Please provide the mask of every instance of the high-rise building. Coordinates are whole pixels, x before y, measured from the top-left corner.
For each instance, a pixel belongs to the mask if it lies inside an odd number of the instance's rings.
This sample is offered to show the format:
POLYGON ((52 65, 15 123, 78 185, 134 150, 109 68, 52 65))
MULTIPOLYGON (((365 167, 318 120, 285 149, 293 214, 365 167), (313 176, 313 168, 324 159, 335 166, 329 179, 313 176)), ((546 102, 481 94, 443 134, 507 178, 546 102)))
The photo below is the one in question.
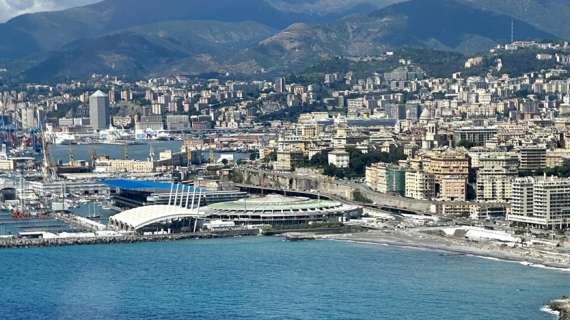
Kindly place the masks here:
POLYGON ((568 229, 570 222, 570 178, 544 177, 527 177, 515 179, 513 186, 512 212, 507 215, 507 220, 528 226, 544 229, 568 229))
POLYGON ((109 125, 109 104, 108 95, 100 91, 98 91, 89 97, 89 109, 90 123, 91 127, 95 130, 100 130, 107 129, 109 125))
POLYGON ((38 127, 38 122, 36 109, 32 107, 27 107, 22 109, 21 110, 21 125, 23 129, 29 129, 38 127))
POLYGON ((519 167, 521 171, 530 171, 542 169, 546 167, 546 148, 543 146, 524 146, 519 149, 519 155, 520 167, 519 167))
POLYGON ((281 77, 280 77, 275 80, 275 92, 280 93, 284 93, 286 89, 285 87, 286 85, 285 78, 281 77))

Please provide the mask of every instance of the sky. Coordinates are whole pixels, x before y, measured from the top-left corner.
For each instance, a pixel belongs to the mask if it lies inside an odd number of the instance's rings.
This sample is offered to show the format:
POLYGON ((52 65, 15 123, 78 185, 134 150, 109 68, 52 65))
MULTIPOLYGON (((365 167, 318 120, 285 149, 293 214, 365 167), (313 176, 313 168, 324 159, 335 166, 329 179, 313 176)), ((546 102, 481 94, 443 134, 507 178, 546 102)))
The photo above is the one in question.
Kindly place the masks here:
POLYGON ((91 3, 97 2, 100 0, 0 0, 0 22, 4 22, 16 16, 26 13, 30 13, 42 11, 48 11, 59 10, 71 7, 79 6, 91 3))

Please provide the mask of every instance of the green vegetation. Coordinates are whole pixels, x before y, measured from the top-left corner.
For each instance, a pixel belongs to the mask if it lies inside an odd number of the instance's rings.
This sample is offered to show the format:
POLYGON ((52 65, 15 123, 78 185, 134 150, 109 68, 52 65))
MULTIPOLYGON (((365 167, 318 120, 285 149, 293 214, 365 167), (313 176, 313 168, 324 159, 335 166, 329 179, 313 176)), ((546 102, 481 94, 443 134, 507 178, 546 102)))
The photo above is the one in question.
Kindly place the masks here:
POLYGON ((269 163, 267 162, 277 161, 277 153, 274 151, 273 151, 267 155, 263 160, 264 162, 269 163))
POLYGON ((364 195, 362 194, 360 190, 355 190, 353 193, 353 200, 357 202, 369 204, 371 204, 374 202, 368 198, 364 195))
POLYGON ((369 75, 373 72, 379 72, 381 73, 390 71, 399 66, 398 59, 395 55, 391 57, 388 57, 381 60, 363 61, 354 61, 339 57, 321 60, 320 62, 310 67, 303 72, 304 78, 321 80, 325 73, 346 73, 350 71, 357 77, 361 77, 369 75))
POLYGON ((350 163, 348 168, 337 168, 336 166, 328 164, 328 155, 329 151, 322 151, 300 165, 302 167, 311 167, 323 169, 323 173, 328 176, 340 178, 359 178, 364 177, 365 173, 366 167, 374 163, 382 162, 387 163, 395 163, 406 158, 402 150, 399 149, 394 152, 390 153, 376 151, 372 151, 365 154, 353 147, 348 147, 347 151, 350 157, 350 163))
POLYGON ((549 176, 568 177, 570 177, 570 165, 562 165, 564 166, 560 166, 553 168, 546 168, 544 169, 544 173, 549 176))
POLYGON ((260 157, 260 155, 259 150, 253 150, 250 155, 249 159, 252 161, 258 160, 260 157))
POLYGON ((514 52, 501 52, 499 55, 503 64, 503 68, 500 73, 516 77, 521 76, 526 73, 534 72, 542 70, 556 67, 556 60, 538 60, 535 56, 539 53, 554 53, 552 52, 545 52, 544 50, 528 49, 523 50, 518 50, 514 52))
POLYGON ((296 122, 301 114, 305 113, 316 112, 320 112, 329 111, 326 105, 320 104, 314 104, 312 105, 307 105, 299 106, 283 109, 279 111, 268 114, 263 115, 258 118, 258 121, 264 122, 271 121, 282 120, 280 121, 296 122))
POLYGON ((396 51, 394 56, 398 56, 404 59, 410 60, 419 66, 431 77, 450 77, 452 73, 453 73, 463 70, 466 57, 459 53, 447 51, 411 48, 404 48, 396 51))
POLYGON ((457 147, 463 147, 467 149, 470 149, 476 145, 472 142, 466 140, 462 140, 457 143, 457 147))
POLYGON ((519 174, 520 177, 537 176, 542 176, 546 174, 547 176, 566 177, 570 177, 570 167, 569 163, 564 165, 552 168, 544 168, 536 170, 530 171, 520 171, 519 174))
POLYGON ((72 102, 60 104, 58 105, 57 110, 55 110, 51 112, 46 115, 50 118, 63 118, 69 115, 72 116, 74 115, 76 109, 80 104, 77 100, 72 102))
POLYGON ((313 82, 321 80, 325 73, 345 73, 351 71, 355 77, 363 77, 371 75, 373 72, 382 73, 391 71, 401 65, 398 60, 403 59, 410 60, 415 64, 422 68, 430 77, 448 77, 455 72, 462 71, 466 57, 460 53, 427 49, 413 48, 403 48, 394 51, 394 55, 380 58, 368 61, 355 61, 340 57, 331 58, 322 60, 318 63, 304 70, 302 76, 296 75, 292 75, 287 78, 301 80, 300 83, 307 82, 313 82))

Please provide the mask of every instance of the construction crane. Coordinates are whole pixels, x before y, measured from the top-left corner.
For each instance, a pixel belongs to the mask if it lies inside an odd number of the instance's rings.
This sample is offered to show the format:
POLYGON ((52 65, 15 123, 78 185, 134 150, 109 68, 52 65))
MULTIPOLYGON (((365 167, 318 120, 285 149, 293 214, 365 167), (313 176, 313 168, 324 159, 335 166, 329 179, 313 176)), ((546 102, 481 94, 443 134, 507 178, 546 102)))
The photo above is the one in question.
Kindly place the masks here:
POLYGON ((44 124, 41 117, 41 114, 38 109, 38 115, 37 113, 42 143, 43 163, 42 170, 44 181, 48 181, 52 180, 55 176, 55 170, 54 170, 51 162, 49 149, 46 135, 44 129, 44 124))

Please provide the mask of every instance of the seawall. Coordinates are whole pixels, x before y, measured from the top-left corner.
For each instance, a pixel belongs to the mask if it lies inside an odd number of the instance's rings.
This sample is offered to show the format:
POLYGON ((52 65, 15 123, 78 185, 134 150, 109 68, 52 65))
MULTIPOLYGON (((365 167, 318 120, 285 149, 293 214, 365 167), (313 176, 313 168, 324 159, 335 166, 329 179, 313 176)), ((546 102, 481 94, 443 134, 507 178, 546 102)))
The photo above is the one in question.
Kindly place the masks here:
POLYGON ((155 235, 136 235, 132 234, 128 235, 107 237, 64 238, 42 239, 28 239, 20 238, 4 239, 0 240, 0 249, 17 248, 48 247, 89 245, 130 243, 145 242, 174 241, 192 239, 223 238, 227 237, 255 235, 259 234, 259 230, 240 230, 238 231, 229 231, 210 233, 187 233, 177 234, 155 235))

